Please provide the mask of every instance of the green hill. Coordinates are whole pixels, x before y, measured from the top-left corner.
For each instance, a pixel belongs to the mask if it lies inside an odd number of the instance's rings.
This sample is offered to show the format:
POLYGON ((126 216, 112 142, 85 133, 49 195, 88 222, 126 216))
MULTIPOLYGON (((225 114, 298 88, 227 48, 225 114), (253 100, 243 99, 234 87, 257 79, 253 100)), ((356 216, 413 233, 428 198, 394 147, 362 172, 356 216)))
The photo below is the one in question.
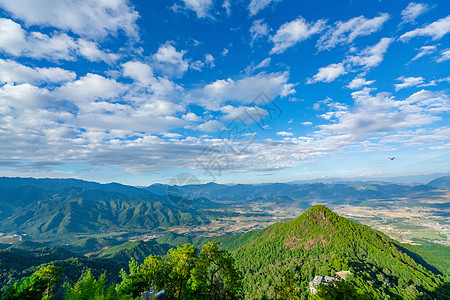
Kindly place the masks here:
POLYGON ((145 258, 150 255, 159 255, 163 256, 172 246, 165 244, 161 244, 157 242, 153 241, 131 241, 107 249, 101 252, 97 257, 103 258, 107 258, 121 261, 125 262, 129 262, 133 257, 136 261, 140 262, 144 261, 145 258))
POLYGON ((362 292, 368 294, 371 299, 395 298, 414 299, 419 296, 425 297, 443 284, 442 278, 437 270, 422 260, 422 265, 408 255, 408 251, 383 234, 364 225, 358 224, 339 216, 324 206, 316 205, 292 221, 275 224, 263 230, 257 239, 248 239, 249 243, 238 249, 235 253, 237 263, 244 275, 244 287, 247 299, 275 299, 288 290, 293 293, 290 297, 305 299, 309 296, 308 282, 316 275, 326 275, 333 276, 336 271, 349 270, 354 274, 353 284, 362 292))
POLYGON ((180 207, 166 202, 164 197, 153 195, 127 195, 115 192, 109 192, 101 190, 76 188, 68 188, 56 191, 48 191, 29 186, 10 189, 0 189, 0 232, 25 233, 33 239, 60 241, 70 241, 71 236, 77 234, 95 234, 134 230, 150 230, 181 225, 198 225, 208 223, 207 215, 188 207, 180 207))

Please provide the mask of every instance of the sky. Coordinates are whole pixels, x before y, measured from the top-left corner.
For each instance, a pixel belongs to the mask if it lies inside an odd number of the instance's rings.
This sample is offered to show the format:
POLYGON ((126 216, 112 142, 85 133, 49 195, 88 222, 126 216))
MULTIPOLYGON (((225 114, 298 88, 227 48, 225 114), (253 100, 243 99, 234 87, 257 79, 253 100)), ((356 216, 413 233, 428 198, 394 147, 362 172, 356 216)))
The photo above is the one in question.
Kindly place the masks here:
POLYGON ((450 1, 395 1, 379 0, 343 1, 253 0, 244 1, 216 0, 14 0, 0 0, 0 176, 76 178, 101 182, 117 182, 133 185, 149 185, 156 182, 168 183, 179 174, 192 174, 201 182, 236 183, 286 182, 319 178, 385 177, 450 172, 450 1))

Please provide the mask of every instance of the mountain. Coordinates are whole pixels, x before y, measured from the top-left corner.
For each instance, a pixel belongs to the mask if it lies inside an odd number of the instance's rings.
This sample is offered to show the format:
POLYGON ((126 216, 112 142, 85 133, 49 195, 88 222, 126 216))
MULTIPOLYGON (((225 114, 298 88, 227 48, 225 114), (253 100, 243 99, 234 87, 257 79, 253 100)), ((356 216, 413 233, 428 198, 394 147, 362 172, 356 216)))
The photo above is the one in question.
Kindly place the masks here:
POLYGON ((94 234, 109 233, 133 230, 152 230, 187 224, 198 225, 208 223, 208 219, 197 210, 168 203, 166 198, 152 194, 142 195, 130 195, 102 190, 78 188, 65 188, 55 191, 43 190, 30 185, 7 189, 0 189, 0 232, 6 232, 25 233, 33 239, 47 239, 55 241, 67 241, 72 235, 81 234, 94 234))
MULTIPOLYGON (((438 191, 434 187, 427 185, 412 186, 388 183, 342 183, 328 184, 316 182, 316 183, 299 184, 277 183, 255 185, 249 184, 225 185, 221 184, 211 183, 200 185, 191 185, 179 186, 178 188, 182 194, 189 194, 190 190, 195 189, 200 196, 217 202, 228 203, 247 203, 254 200, 268 202, 274 199, 274 197, 283 197, 288 201, 292 200, 310 203, 339 204, 364 205, 366 201, 371 201, 375 199, 381 202, 383 201, 401 198, 407 196, 411 199, 420 199, 432 195, 437 195, 442 192, 438 191)), ((169 187, 160 184, 156 184, 145 188, 146 190, 163 195, 169 190, 169 187)))
POLYGON ((42 190, 55 191, 67 188, 76 188, 100 190, 107 192, 113 192, 131 195, 146 195, 150 196, 154 194, 141 188, 139 188, 116 183, 112 183, 104 184, 76 179, 62 179, 40 178, 0 177, 0 189, 10 189, 31 186, 42 190))
POLYGON ((428 183, 428 187, 429 186, 436 188, 450 189, 450 176, 446 176, 438 178, 437 178, 428 183))
MULTIPOLYGON (((428 296, 443 283, 438 270, 418 258, 412 259, 413 254, 382 233, 339 216, 323 205, 315 205, 294 220, 283 223, 277 223, 259 232, 254 238, 250 238, 243 242, 241 247, 235 251, 236 263, 244 274, 244 286, 247 299, 274 299, 287 291, 292 291, 291 297, 307 298, 309 294, 308 283, 317 275, 332 276, 337 272, 343 270, 351 271, 354 275, 352 282, 359 291, 374 299, 382 299, 399 297, 407 299, 415 299, 417 295, 428 296)), ((237 237, 242 239, 242 235, 237 237)))

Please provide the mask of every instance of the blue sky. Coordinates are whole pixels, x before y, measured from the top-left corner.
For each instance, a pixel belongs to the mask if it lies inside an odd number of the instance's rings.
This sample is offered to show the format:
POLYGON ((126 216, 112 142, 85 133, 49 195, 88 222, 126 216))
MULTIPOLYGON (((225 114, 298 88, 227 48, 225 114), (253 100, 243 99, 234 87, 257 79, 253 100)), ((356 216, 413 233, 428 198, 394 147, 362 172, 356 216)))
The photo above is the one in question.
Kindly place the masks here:
POLYGON ((103 182, 113 181, 136 185, 146 185, 156 182, 168 183, 177 173, 193 173, 203 182, 236 183, 281 182, 327 177, 385 177, 450 171, 449 71, 450 63, 450 3, 446 1, 339 1, 251 0, 247 1, 211 0, 140 1, 54 0, 0 0, 0 176, 72 177, 103 182))

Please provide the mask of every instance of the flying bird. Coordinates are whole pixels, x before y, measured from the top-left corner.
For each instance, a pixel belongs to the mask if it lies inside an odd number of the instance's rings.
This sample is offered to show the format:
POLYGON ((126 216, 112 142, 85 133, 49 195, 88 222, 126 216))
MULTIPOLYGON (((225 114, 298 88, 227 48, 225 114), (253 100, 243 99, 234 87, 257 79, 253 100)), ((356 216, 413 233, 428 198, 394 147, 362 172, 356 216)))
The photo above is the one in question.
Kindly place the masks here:
POLYGON ((391 160, 393 160, 397 157, 387 157, 391 160))

